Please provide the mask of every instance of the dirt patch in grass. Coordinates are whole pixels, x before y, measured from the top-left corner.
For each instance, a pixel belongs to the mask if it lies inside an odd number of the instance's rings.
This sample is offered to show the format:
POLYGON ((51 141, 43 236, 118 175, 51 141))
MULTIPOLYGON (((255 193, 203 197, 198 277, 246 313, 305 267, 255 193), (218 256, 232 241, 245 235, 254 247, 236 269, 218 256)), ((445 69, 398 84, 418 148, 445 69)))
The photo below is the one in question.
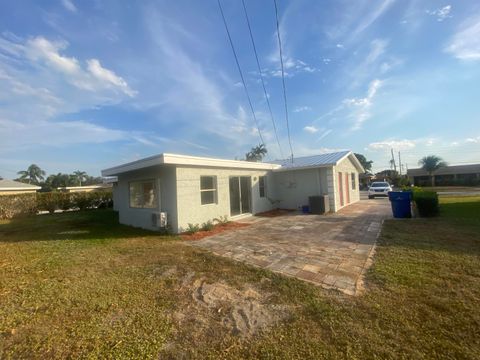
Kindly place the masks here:
POLYGON ((265 217, 269 217, 267 218, 283 216, 289 214, 293 212, 295 212, 295 210, 291 209, 274 209, 272 210, 260 213, 258 213, 254 216, 265 217))
POLYGON ((209 313, 214 313, 218 314, 220 322, 232 335, 246 336, 253 335, 279 322, 288 317, 288 307, 281 305, 275 305, 268 302, 270 295, 260 291, 250 284, 246 284, 239 290, 221 282, 208 283, 205 279, 201 278, 194 281, 190 288, 193 300, 191 308, 183 309, 178 315, 182 318, 191 316, 195 316, 198 321, 198 314, 203 312, 204 308, 209 313))
POLYGON ((184 240, 199 240, 209 236, 215 235, 227 231, 241 228, 252 225, 248 223, 232 222, 234 221, 223 224, 219 224, 215 226, 212 230, 206 231, 199 231, 195 233, 183 233, 179 236, 184 240))

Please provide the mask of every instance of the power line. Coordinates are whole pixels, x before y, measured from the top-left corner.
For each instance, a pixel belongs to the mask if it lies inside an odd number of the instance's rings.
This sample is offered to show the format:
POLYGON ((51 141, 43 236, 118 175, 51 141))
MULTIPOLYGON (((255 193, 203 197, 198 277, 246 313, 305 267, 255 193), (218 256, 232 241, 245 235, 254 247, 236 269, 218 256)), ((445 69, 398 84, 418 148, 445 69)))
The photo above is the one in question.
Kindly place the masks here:
POLYGON ((283 153, 278 136, 278 135, 274 118, 269 99, 267 93, 262 72, 255 44, 247 11, 246 5, 244 0, 242 2, 245 14, 247 24, 253 48, 258 69, 263 89, 264 94, 270 115, 276 139, 280 152, 282 158, 284 158, 283 153))
POLYGON ((291 140, 289 124, 288 111, 287 98, 285 80, 284 69, 282 49, 281 39, 279 29, 278 11, 277 4, 276 0, 274 0, 275 11, 276 21, 277 34, 279 46, 280 60, 281 66, 282 82, 284 99, 285 109, 285 115, 289 145, 291 153, 291 159, 293 163, 293 150, 291 140))
POLYGON ((227 24, 226 19, 224 15, 223 9, 221 5, 220 0, 217 0, 220 11, 227 34, 236 63, 241 79, 248 101, 257 129, 261 142, 265 147, 265 143, 259 127, 258 121, 256 117, 248 90, 246 84, 239 62, 233 43, 227 24))

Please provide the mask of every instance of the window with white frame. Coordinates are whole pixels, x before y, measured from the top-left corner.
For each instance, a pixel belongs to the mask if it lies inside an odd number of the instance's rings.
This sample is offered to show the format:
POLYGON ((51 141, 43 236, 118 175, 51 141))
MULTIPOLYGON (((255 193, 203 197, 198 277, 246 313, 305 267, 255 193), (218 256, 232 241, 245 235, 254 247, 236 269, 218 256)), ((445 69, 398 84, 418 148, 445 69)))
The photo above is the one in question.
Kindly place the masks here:
POLYGON ((265 198, 267 195, 267 187, 266 176, 259 176, 259 194, 260 198, 265 198))
POLYGON ((157 204, 157 196, 156 191, 155 180, 150 180, 129 182, 129 195, 130 207, 135 208, 155 208, 157 204))
POLYGON ((356 188, 356 177, 355 173, 351 173, 351 180, 352 190, 355 190, 356 188))
POLYGON ((204 205, 209 204, 213 204, 217 202, 217 181, 216 176, 201 176, 200 179, 201 204, 204 205))

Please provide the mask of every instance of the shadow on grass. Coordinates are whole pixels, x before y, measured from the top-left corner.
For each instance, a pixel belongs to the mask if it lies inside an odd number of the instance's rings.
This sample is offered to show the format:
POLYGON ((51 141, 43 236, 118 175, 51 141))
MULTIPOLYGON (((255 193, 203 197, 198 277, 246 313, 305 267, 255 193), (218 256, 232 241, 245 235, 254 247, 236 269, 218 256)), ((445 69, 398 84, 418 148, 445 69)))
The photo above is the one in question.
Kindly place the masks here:
POLYGON ((0 242, 16 242, 31 241, 54 240, 87 240, 94 239, 99 240, 121 238, 150 237, 160 237, 160 233, 132 227, 120 224, 118 220, 118 213, 110 209, 99 209, 97 210, 91 210, 42 215, 26 217, 16 218, 4 223, 0 223, 0 242))

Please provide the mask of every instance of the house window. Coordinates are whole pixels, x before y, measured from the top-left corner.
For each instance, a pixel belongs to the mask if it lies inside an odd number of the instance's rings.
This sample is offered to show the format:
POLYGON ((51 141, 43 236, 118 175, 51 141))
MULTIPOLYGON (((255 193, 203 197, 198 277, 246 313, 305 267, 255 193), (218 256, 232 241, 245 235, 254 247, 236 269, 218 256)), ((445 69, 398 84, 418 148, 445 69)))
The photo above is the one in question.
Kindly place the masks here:
POLYGON ((200 176, 200 182, 201 204, 203 205, 216 203, 217 199, 217 181, 216 176, 200 176))
POLYGON ((259 194, 260 198, 265 198, 267 193, 267 191, 266 176, 259 176, 259 194))
POLYGON ((156 197, 157 199, 156 191, 155 182, 152 178, 152 180, 129 182, 129 191, 130 207, 135 208, 156 208, 156 197))
POLYGON ((355 173, 351 173, 351 180, 352 190, 355 190, 356 188, 356 178, 355 173))

